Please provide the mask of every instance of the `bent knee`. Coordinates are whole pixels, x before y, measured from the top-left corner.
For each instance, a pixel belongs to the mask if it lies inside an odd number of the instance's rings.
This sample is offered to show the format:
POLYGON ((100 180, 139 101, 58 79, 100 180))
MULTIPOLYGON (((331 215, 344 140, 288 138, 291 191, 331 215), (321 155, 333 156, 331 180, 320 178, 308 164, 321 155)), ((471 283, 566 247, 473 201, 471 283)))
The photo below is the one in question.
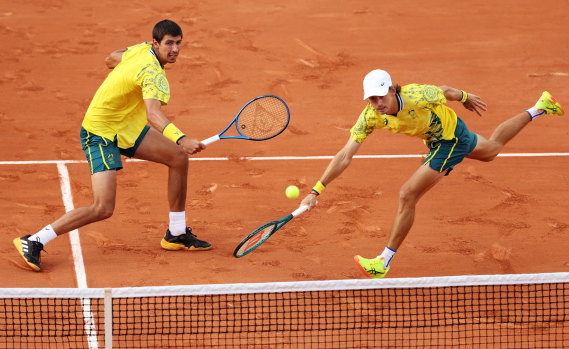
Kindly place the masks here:
POLYGON ((499 153, 497 151, 496 153, 488 155, 486 157, 479 159, 481 161, 488 162, 492 161, 496 158, 499 153))
POLYGON ((99 220, 103 220, 109 218, 113 215, 114 209, 114 204, 95 204, 91 207, 93 207, 93 213, 95 217, 95 219, 99 220))
POLYGON ((188 166, 188 157, 184 150, 180 147, 176 147, 178 148, 170 154, 168 161, 168 166, 172 167, 181 168, 187 168, 188 166))
POLYGON ((417 195, 407 187, 403 186, 400 190, 399 195, 399 203, 400 207, 406 207, 413 206, 416 204, 417 200, 417 195))
POLYGON ((467 157, 470 158, 475 159, 480 161, 487 162, 493 161, 498 155, 499 151, 495 150, 497 151, 491 151, 481 152, 475 153, 477 152, 473 152, 467 157))
POLYGON ((478 145, 476 147, 467 157, 481 161, 488 162, 494 160, 497 156, 503 147, 503 144, 495 141, 483 139, 479 141, 478 145))

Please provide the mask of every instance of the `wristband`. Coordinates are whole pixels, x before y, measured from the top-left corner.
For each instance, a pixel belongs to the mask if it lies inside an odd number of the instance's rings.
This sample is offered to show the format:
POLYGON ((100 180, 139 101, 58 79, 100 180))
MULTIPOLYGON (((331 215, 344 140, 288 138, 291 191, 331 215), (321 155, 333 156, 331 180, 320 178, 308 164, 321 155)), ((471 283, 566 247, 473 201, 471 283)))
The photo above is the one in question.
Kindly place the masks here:
POLYGON ((462 95, 462 97, 460 101, 461 103, 465 103, 468 97, 468 95, 465 91, 461 91, 462 95))
POLYGON ((168 123, 162 132, 165 137, 171 140, 176 143, 182 138, 186 135, 176 127, 173 123, 168 123))
POLYGON ((320 195, 325 188, 325 185, 320 181, 318 181, 314 187, 311 189, 315 192, 319 195, 320 195))

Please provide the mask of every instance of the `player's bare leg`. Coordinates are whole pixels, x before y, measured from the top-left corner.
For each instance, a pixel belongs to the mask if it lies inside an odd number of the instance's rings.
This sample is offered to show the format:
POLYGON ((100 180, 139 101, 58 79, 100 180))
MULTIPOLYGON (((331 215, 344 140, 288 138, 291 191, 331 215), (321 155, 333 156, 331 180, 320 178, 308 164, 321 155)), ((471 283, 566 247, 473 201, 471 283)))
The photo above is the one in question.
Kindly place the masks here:
POLYGON ((432 169, 427 165, 420 166, 401 188, 399 195, 399 204, 397 213, 392 226, 387 246, 393 250, 397 250, 401 245, 413 225, 416 205, 421 197, 444 177, 444 174, 432 169))
POLYGON ((170 226, 161 242, 161 246, 165 249, 170 250, 207 250, 211 249, 211 245, 207 242, 197 239, 193 233, 191 228, 186 226, 185 206, 187 193, 188 161, 188 156, 181 147, 165 137, 154 129, 150 129, 145 136, 135 154, 135 157, 141 159, 163 164, 168 166, 168 199, 170 210, 170 226))
POLYGON ((478 134, 478 141, 475 148, 468 157, 474 159, 485 161, 491 161, 498 155, 505 145, 519 133, 525 126, 531 122, 531 118, 527 112, 523 112, 501 123, 493 132, 489 140, 478 134))
POLYGON ((428 165, 424 165, 417 169, 414 173, 400 189, 398 210, 392 226, 388 243, 383 253, 378 257, 371 259, 364 258, 358 255, 353 258, 364 274, 372 278, 384 278, 390 268, 390 263, 391 259, 406 237, 412 226, 414 221, 416 206, 421 197, 442 179, 444 174, 432 169, 428 165))
POLYGON ((43 249, 45 244, 57 236, 63 234, 91 223, 105 219, 111 216, 114 210, 116 191, 116 171, 105 171, 96 173, 91 176, 93 196, 93 202, 91 205, 77 208, 68 212, 33 236, 28 235, 14 239, 13 242, 16 248, 25 261, 34 271, 41 271, 40 260, 40 254, 43 249))
POLYGON ((93 197, 93 202, 91 205, 77 208, 68 212, 51 224, 53 229, 58 236, 91 223, 106 219, 112 216, 114 210, 116 195, 116 171, 103 171, 93 174, 91 177, 93 197))
POLYGON ((468 157, 483 161, 492 161, 499 153, 506 144, 512 139, 527 125, 534 119, 543 115, 564 115, 564 110, 560 103, 548 92, 544 91, 535 105, 523 112, 501 123, 494 131, 489 140, 479 135, 478 136, 478 142, 476 148, 468 157))
POLYGON ((163 164, 168 166, 168 199, 170 211, 175 212, 184 211, 185 207, 187 187, 188 165, 188 158, 184 151, 176 144, 163 136, 152 127, 145 136, 135 154, 135 158, 141 159, 163 164))

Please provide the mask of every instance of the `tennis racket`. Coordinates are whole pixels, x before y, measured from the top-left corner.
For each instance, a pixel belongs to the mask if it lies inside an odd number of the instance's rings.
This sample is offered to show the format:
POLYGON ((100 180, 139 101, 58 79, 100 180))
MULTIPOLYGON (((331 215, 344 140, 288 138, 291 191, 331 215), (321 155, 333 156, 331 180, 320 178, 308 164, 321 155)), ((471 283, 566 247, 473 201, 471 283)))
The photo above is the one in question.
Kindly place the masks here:
POLYGON ((257 248, 279 229, 295 217, 306 211, 310 207, 307 205, 303 205, 284 218, 264 224, 251 233, 240 242, 233 253, 235 257, 240 258, 251 252, 257 248))
POLYGON ((288 125, 290 118, 290 114, 287 104, 280 98, 273 95, 265 95, 253 99, 243 106, 237 115, 227 127, 220 133, 204 140, 201 143, 208 145, 221 139, 243 139, 257 141, 263 141, 275 137, 284 131, 288 125), (238 135, 224 135, 230 128, 234 124, 238 135))

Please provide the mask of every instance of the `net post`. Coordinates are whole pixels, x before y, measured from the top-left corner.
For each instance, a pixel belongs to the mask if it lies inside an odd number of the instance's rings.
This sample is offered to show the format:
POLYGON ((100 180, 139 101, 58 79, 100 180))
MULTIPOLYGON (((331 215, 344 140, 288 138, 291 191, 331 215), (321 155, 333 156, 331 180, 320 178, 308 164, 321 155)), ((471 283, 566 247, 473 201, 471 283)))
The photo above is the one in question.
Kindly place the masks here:
POLYGON ((113 341, 113 315, 112 288, 105 288, 104 303, 104 322, 105 344, 105 349, 112 349, 113 341))

